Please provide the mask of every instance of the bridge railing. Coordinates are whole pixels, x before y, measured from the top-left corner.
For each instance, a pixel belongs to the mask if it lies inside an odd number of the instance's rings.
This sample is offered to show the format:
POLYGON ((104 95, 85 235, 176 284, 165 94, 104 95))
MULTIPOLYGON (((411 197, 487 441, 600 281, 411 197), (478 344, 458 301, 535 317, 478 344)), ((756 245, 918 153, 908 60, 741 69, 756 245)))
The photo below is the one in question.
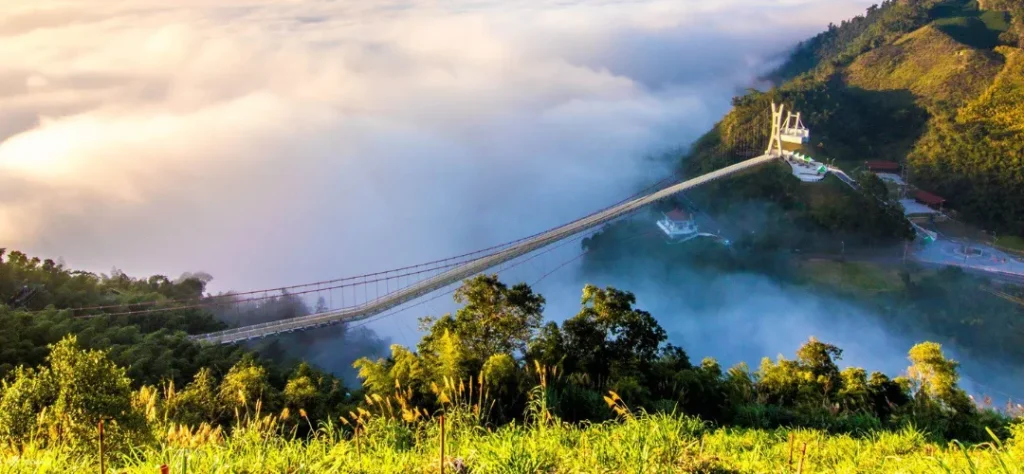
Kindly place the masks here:
POLYGON ((462 280, 487 269, 531 252, 567 237, 627 215, 642 207, 683 191, 777 159, 771 155, 763 155, 758 157, 743 161, 602 210, 548 231, 503 250, 469 261, 464 264, 356 307, 231 329, 191 337, 195 339, 213 342, 228 343, 279 333, 338 323, 365 319, 462 280))

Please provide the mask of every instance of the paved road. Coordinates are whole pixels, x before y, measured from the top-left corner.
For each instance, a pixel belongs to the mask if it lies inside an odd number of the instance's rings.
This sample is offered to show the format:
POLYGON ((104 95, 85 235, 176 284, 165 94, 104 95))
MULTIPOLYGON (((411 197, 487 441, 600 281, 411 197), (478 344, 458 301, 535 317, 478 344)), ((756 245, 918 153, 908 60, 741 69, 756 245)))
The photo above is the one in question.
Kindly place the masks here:
POLYGON ((828 165, 827 167, 828 171, 855 190, 860 190, 859 186, 855 180, 848 175, 842 170, 838 168, 828 165))
POLYGON ((936 241, 916 250, 913 255, 915 260, 924 263, 957 266, 976 273, 984 274, 1003 281, 1011 281, 1024 284, 1024 263, 1017 257, 986 245, 973 242, 945 238, 941 236, 936 241), (969 248, 971 252, 964 252, 969 248))
MULTIPOLYGON (((1024 273, 1017 273, 993 267, 971 265, 969 260, 966 266, 962 260, 949 259, 940 261, 921 257, 922 250, 929 255, 936 252, 932 249, 916 249, 908 253, 907 260, 923 266, 939 269, 948 266, 956 266, 969 273, 988 278, 995 281, 1017 285, 1024 286, 1024 273)), ((838 260, 886 265, 899 265, 903 263, 902 253, 896 252, 858 252, 841 255, 833 253, 820 253, 798 254, 800 258, 838 260)))

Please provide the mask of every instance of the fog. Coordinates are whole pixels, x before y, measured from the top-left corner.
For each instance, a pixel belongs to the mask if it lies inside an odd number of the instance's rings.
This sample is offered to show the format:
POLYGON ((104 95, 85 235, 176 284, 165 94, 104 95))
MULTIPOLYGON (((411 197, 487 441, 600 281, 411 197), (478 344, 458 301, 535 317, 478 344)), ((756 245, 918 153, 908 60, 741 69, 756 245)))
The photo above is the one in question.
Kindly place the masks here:
POLYGON ((550 227, 631 194, 639 183, 661 177, 665 170, 640 159, 665 148, 688 143, 724 113, 733 94, 753 83, 785 49, 828 24, 863 10, 869 2, 801 1, 472 2, 186 1, 167 8, 166 2, 132 0, 100 9, 85 1, 7 2, 0 35, 0 243, 38 255, 61 256, 73 267, 107 272, 114 265, 133 275, 203 270, 214 276, 213 289, 250 289, 305 282, 396 267, 484 247, 550 227))
MULTIPOLYGON (((755 85, 798 40, 862 11, 873 2, 858 0, 584 1, 295 1, 192 0, 173 3, 131 0, 98 8, 99 2, 0 0, 5 12, 0 25, 0 245, 66 261, 71 267, 107 272, 113 265, 135 276, 203 270, 213 275, 212 291, 266 288, 378 271, 454 255, 532 234, 618 201, 666 174, 668 165, 648 158, 691 142, 728 111, 730 98, 755 85)), ((910 336, 888 334, 860 309, 749 275, 697 275, 688 292, 628 270, 606 278, 583 278, 576 263, 560 266, 579 252, 578 242, 501 273, 504 280, 534 282, 548 300, 548 318, 558 320, 577 312, 582 283, 611 284, 637 293, 641 308, 651 311, 695 359, 711 354, 726 363, 792 353, 811 334, 845 348, 845 362, 895 373, 905 368, 910 336)), ((388 340, 409 344, 417 339, 415 317, 452 310, 447 296, 368 325, 388 340)), ((314 348, 320 363, 330 363, 330 350, 314 348)))

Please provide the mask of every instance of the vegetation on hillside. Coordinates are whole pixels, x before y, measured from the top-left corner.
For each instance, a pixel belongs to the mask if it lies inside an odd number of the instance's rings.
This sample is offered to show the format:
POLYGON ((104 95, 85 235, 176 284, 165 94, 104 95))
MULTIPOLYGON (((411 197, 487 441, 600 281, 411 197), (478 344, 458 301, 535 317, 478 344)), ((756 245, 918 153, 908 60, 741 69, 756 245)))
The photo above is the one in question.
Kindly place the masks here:
POLYGON ((951 199, 964 218, 982 225, 989 230, 999 230, 1024 236, 1024 154, 1024 50, 1005 47, 997 50, 1005 56, 1005 65, 988 88, 978 97, 953 113, 938 115, 932 120, 928 131, 918 143, 910 157, 910 162, 920 183, 951 199))
MULTIPOLYGON (((803 112, 804 121, 812 132, 812 142, 804 151, 821 160, 833 160, 850 171, 866 160, 890 160, 908 164, 912 183, 943 196, 961 218, 986 230, 1024 236, 1024 205, 1019 190, 1024 188, 1024 94, 1022 88, 1021 32, 1024 27, 1024 4, 1011 1, 935 0, 886 1, 869 9, 866 14, 834 26, 800 45, 774 77, 779 86, 766 93, 753 91, 734 101, 735 108, 684 159, 684 171, 697 172, 723 164, 719 151, 741 148, 745 143, 726 132, 737 125, 765 120, 766 96, 803 112)), ((767 184, 739 193, 745 199, 770 199, 785 203, 791 193, 783 184, 767 184)), ((735 192, 710 194, 718 200, 735 200, 735 192)), ((764 173, 755 179, 772 183, 764 173)))
MULTIPOLYGON (((112 362, 125 369, 125 376, 133 388, 168 385, 181 388, 198 381, 201 388, 210 381, 228 376, 234 368, 257 364, 270 387, 281 392, 296 372, 318 381, 316 385, 326 399, 333 400, 346 390, 336 378, 284 357, 262 358, 240 346, 199 344, 188 339, 187 335, 223 329, 226 325, 214 317, 213 312, 232 307, 231 315, 247 315, 257 319, 307 314, 308 309, 296 298, 282 297, 264 299, 256 309, 253 302, 232 303, 231 295, 214 300, 226 304, 209 306, 210 298, 203 299, 205 285, 212 279, 206 274, 186 274, 174 281, 159 275, 144 279, 134 279, 115 269, 110 276, 70 270, 53 261, 30 257, 21 252, 0 250, 0 319, 0 379, 18 376, 17 366, 38 367, 45 363, 49 348, 71 334, 76 337, 76 344, 85 349, 102 350, 112 362), (143 311, 133 315, 128 311, 143 311)), ((230 409, 208 413, 211 421, 231 415, 230 409)))
MULTIPOLYGON (((937 269, 898 265, 884 265, 886 261, 899 262, 904 250, 903 246, 862 250, 853 248, 847 240, 843 260, 837 261, 844 245, 838 238, 826 240, 794 228, 740 235, 727 247, 710 241, 694 240, 685 245, 667 245, 660 234, 647 239, 634 237, 650 232, 650 219, 613 225, 583 242, 588 251, 583 270, 588 275, 613 274, 635 276, 678 286, 690 283, 695 276, 681 277, 679 269, 711 278, 716 275, 749 273, 769 275, 777 283, 813 294, 846 302, 877 316, 880 323, 894 334, 919 334, 938 341, 979 364, 1006 364, 1013 367, 1024 363, 1024 306, 1018 300, 1024 297, 1024 288, 994 284, 985 278, 951 267, 937 269), (832 259, 812 259, 803 255, 817 252, 835 255, 832 259), (803 252, 793 253, 792 248, 799 248, 803 252)), ((764 224, 776 222, 772 207, 763 206, 749 209, 739 209, 722 215, 720 221, 749 222, 756 229, 771 228, 764 224)))
MULTIPOLYGON (((633 294, 613 288, 584 287, 579 313, 560 324, 543 322, 544 298, 524 284, 509 286, 487 274, 465 282, 454 296, 463 306, 454 314, 421 320, 426 333, 415 351, 396 345, 387 359, 357 361, 364 387, 351 395, 334 380, 303 364, 295 368, 281 385, 273 384, 268 366, 250 355, 243 355, 224 373, 201 367, 187 385, 175 384, 169 375, 158 383, 139 383, 128 377, 135 362, 114 363, 115 352, 85 349, 73 334, 49 346, 43 364, 17 364, 0 387, 0 464, 17 471, 38 468, 37 461, 72 467, 83 464, 98 442, 95 424, 105 419, 107 450, 120 462, 137 468, 173 460, 200 468, 229 456, 289 463, 304 455, 321 469, 357 462, 397 469, 423 464, 436 436, 435 415, 446 414, 453 436, 450 450, 479 472, 496 472, 515 461, 514 472, 561 470, 598 458, 611 467, 641 462, 666 469, 760 469, 788 462, 780 450, 787 442, 782 427, 803 427, 818 431, 794 431, 799 440, 818 439, 811 462, 824 466, 862 466, 880 471, 892 461, 869 460, 855 450, 898 450, 910 467, 935 454, 952 465, 968 459, 933 445, 953 438, 972 443, 1013 436, 1010 414, 979 406, 958 386, 958 364, 946 357, 937 343, 922 343, 910 350, 907 374, 894 377, 856 367, 840 368, 842 349, 810 337, 793 358, 763 359, 754 371, 741 364, 726 370, 710 357, 695 365, 682 348, 672 346, 654 316, 636 307, 633 294), (601 445, 614 437, 643 439, 652 452, 630 445, 601 445), (592 443, 588 454, 574 453, 576 443, 592 443), (760 445, 763 454, 753 457, 738 452, 760 445), (716 447, 710 452, 696 448, 701 443, 716 447)), ((1009 451, 985 448, 971 455, 978 463, 995 463, 1010 456, 1009 451)), ((24 315, 24 309, 4 311, 24 315)))

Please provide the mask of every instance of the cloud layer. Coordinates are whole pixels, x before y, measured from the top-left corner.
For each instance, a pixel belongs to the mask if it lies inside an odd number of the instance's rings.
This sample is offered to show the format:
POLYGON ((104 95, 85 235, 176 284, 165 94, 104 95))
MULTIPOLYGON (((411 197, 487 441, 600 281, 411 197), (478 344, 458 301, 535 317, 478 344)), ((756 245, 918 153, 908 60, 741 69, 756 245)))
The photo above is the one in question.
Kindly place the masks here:
POLYGON ((6 2, 0 31, 0 241, 42 256, 63 256, 72 266, 104 271, 115 265, 133 274, 209 271, 219 289, 265 287, 366 272, 458 253, 532 233, 621 198, 663 171, 638 158, 693 139, 725 111, 732 93, 751 84, 777 53, 826 24, 863 9, 865 1, 784 0, 527 2, 327 1, 190 0, 168 4, 151 0, 131 0, 99 9, 87 1, 6 2))

